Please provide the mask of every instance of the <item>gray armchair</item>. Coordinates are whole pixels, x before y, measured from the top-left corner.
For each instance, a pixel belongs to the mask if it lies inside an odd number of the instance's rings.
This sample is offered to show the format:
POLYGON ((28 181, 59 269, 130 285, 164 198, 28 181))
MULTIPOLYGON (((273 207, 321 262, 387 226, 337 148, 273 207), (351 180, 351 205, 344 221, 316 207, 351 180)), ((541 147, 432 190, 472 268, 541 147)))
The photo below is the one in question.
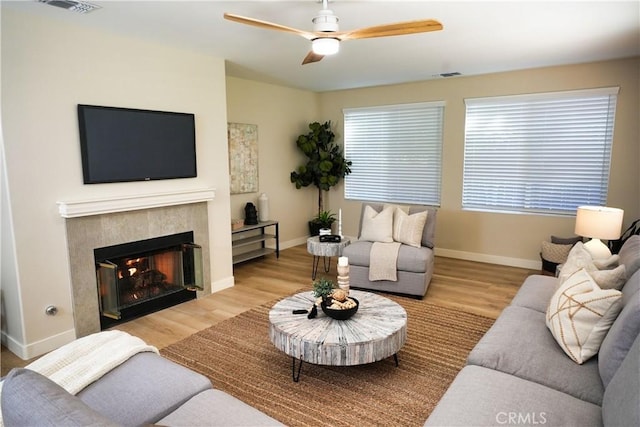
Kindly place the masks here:
MULTIPOLYGON (((421 247, 415 247, 402 243, 398 252, 397 265, 397 281, 379 280, 369 281, 370 254, 373 242, 364 240, 358 240, 345 247, 342 255, 349 258, 350 272, 350 286, 354 288, 366 289, 396 293, 422 298, 426 293, 432 277, 434 265, 434 239, 437 209, 431 207, 421 206, 410 206, 409 215, 424 211, 428 211, 426 222, 422 234, 421 247)), ((363 217, 366 205, 370 206, 377 212, 381 212, 383 208, 382 204, 367 203, 362 205, 358 239, 362 236, 363 217)))

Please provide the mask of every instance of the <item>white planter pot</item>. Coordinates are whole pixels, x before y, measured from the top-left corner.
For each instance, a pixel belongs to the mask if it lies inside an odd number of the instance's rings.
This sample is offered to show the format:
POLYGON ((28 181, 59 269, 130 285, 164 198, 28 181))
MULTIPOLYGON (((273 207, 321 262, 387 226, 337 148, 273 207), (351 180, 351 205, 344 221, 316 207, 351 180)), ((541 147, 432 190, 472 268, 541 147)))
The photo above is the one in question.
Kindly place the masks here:
POLYGON ((319 235, 330 235, 331 233, 331 229, 329 228, 321 228, 319 231, 319 235))

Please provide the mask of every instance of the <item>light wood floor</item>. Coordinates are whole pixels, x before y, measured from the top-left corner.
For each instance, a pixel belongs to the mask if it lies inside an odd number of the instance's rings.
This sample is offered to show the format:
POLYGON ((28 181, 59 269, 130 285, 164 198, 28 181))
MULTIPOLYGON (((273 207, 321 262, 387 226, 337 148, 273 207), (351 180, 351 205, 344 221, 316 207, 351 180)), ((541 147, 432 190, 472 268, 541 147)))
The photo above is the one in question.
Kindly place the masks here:
MULTIPOLYGON (((231 288, 151 314, 113 328, 128 332, 159 348, 163 348, 192 334, 247 310, 280 297, 288 295, 301 288, 311 288, 311 257, 306 250, 306 244, 281 251, 279 260, 273 255, 234 266, 235 286, 231 288)), ((511 300, 526 277, 539 271, 438 257, 435 261, 435 271, 425 299, 433 303, 444 305, 495 318, 511 300)), ((2 346, 1 361, 2 375, 6 375, 11 368, 26 365, 31 361, 22 361, 2 346)), ((335 279, 335 264, 326 276, 335 279)))

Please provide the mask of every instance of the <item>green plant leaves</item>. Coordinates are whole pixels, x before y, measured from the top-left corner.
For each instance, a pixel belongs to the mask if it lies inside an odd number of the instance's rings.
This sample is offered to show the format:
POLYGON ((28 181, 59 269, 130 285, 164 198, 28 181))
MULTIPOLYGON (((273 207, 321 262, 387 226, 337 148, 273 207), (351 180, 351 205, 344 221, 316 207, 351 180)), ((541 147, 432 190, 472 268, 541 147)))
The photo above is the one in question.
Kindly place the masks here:
POLYGON ((334 143, 335 135, 331 128, 331 121, 322 123, 314 122, 309 124, 310 133, 299 135, 295 143, 308 158, 307 163, 298 167, 296 171, 290 173, 290 181, 295 184, 297 189, 313 185, 319 189, 319 212, 322 211, 322 191, 326 191, 339 183, 340 179, 351 173, 351 162, 346 160, 343 155, 342 147, 334 143))
POLYGON ((332 281, 325 278, 321 278, 313 283, 314 295, 316 297, 330 296, 334 288, 334 284, 332 281))

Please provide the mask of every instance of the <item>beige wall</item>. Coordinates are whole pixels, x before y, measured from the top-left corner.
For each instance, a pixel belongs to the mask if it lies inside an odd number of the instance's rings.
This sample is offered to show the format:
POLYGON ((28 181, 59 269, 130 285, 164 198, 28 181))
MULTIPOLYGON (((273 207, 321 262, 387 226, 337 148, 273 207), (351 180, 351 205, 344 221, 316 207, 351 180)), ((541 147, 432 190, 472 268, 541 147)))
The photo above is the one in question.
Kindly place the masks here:
POLYGON ((3 188, 2 246, 11 249, 7 269, 2 269, 2 339, 18 356, 29 357, 47 351, 73 339, 75 335, 71 305, 69 262, 64 220, 58 213, 56 202, 127 196, 209 188, 216 188, 216 198, 208 204, 211 277, 214 289, 232 284, 230 222, 224 61, 219 58, 122 37, 24 14, 2 7, 2 119, 7 180, 3 188), (195 113, 198 178, 147 182, 83 185, 80 155, 76 107, 80 103, 195 113), (57 306, 60 311, 56 317, 46 316, 44 309, 51 304, 57 306))
POLYGON ((254 193, 231 195, 231 218, 244 218, 244 207, 247 202, 251 202, 258 206, 258 196, 264 192, 268 195, 270 219, 278 220, 280 224, 280 240, 283 248, 304 243, 308 232, 306 222, 316 214, 317 194, 315 187, 297 190, 290 180, 290 173, 306 160, 297 147, 295 142, 299 134, 308 132, 308 123, 318 120, 318 95, 312 92, 294 89, 231 77, 227 77, 227 116, 229 122, 256 124, 258 128, 259 154, 259 191, 254 193))
MULTIPOLYGON (((343 132, 342 108, 442 100, 446 102, 444 124, 442 199, 437 221, 436 240, 438 254, 490 262, 494 262, 538 268, 540 242, 552 235, 573 236, 574 217, 566 217, 523 214, 502 214, 466 211, 461 210, 464 137, 465 98, 481 97, 616 86, 620 87, 616 116, 608 204, 625 210, 625 225, 640 217, 640 175, 638 165, 640 159, 639 104, 640 59, 631 59, 476 76, 451 78, 399 85, 322 93, 320 97, 323 120, 331 120, 337 125, 336 132, 341 143, 343 132)), ((343 188, 330 192, 329 206, 332 210, 343 209, 344 234, 356 235, 360 202, 343 200, 343 188)))

